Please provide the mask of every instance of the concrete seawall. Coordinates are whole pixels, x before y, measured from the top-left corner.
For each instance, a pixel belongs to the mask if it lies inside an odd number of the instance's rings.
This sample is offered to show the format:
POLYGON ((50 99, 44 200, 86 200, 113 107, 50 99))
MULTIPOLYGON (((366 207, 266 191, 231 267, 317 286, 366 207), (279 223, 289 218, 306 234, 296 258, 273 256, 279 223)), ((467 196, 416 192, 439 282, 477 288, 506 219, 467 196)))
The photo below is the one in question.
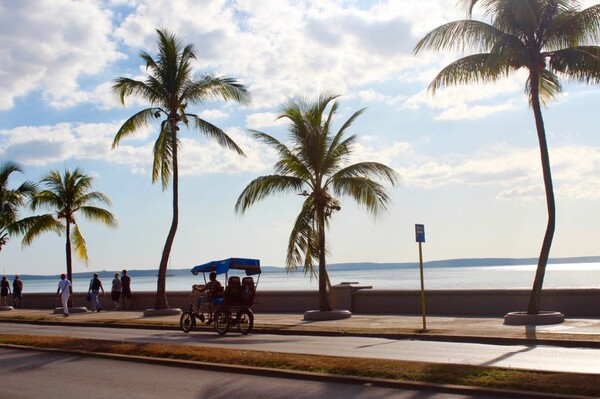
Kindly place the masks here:
MULTIPOLYGON (((484 290, 479 289, 469 290, 426 290, 426 309, 428 315, 503 316, 508 312, 526 310, 530 291, 528 289, 484 290)), ((357 314, 421 314, 419 290, 376 290, 356 285, 334 286, 336 308, 349 310, 357 314)), ((600 289, 545 289, 542 294, 541 309, 560 311, 567 317, 600 317, 600 289)), ((318 291, 261 291, 259 286, 253 311, 265 313, 301 313, 305 311, 318 308, 318 291)), ((61 305, 54 293, 25 293, 23 295, 23 308, 51 309, 61 305)), ((132 301, 134 311, 154 308, 155 292, 135 292, 132 301)), ((189 292, 169 292, 167 296, 170 307, 189 308, 189 292)), ((74 305, 91 308, 91 304, 85 300, 85 293, 75 294, 74 305)), ((109 291, 100 299, 105 310, 113 309, 109 291)))

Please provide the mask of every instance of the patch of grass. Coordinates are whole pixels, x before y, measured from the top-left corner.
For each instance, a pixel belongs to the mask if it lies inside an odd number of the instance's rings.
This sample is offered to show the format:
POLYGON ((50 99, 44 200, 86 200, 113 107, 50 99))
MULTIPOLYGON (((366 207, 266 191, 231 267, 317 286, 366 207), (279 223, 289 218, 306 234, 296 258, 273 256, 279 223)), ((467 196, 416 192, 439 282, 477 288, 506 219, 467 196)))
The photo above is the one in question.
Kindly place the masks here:
POLYGON ((329 374, 381 378, 394 380, 417 381, 494 388, 577 395, 600 396, 599 375, 532 371, 449 364, 443 364, 376 359, 354 358, 348 363, 348 358, 338 357, 293 354, 192 346, 136 343, 57 337, 0 335, 0 343, 34 347, 79 350, 97 353, 107 353, 204 362, 325 373, 329 374))

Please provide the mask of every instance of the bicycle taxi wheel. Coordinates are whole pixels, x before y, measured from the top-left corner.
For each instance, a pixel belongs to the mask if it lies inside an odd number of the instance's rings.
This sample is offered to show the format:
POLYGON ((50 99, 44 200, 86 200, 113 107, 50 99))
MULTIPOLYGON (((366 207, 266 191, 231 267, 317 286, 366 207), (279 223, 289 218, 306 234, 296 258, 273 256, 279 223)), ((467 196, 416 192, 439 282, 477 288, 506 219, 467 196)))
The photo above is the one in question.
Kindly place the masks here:
POLYGON ((196 323, 195 316, 190 311, 187 311, 183 312, 180 318, 180 326, 181 330, 185 333, 189 333, 192 329, 196 327, 196 323))
POLYGON ((220 309, 215 312, 214 319, 214 324, 216 332, 221 335, 225 335, 229 331, 230 325, 230 314, 228 310, 220 309))
POLYGON ((237 328, 240 333, 244 335, 248 334, 252 331, 254 318, 252 311, 248 308, 244 307, 238 311, 236 319, 237 323, 237 328))

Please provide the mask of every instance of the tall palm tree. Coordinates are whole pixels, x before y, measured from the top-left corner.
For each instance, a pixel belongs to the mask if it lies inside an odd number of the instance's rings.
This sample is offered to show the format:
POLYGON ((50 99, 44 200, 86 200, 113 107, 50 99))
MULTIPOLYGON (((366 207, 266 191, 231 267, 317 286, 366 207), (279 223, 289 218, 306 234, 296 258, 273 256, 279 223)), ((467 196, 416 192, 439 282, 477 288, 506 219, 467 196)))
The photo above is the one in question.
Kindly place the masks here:
POLYGON ((189 128, 191 122, 193 127, 222 146, 244 155, 240 147, 222 130, 195 114, 186 112, 188 105, 202 104, 206 101, 220 98, 227 101, 248 102, 250 97, 245 87, 232 78, 215 76, 208 74, 199 79, 193 77, 191 61, 196 58, 193 45, 183 46, 180 39, 173 33, 157 29, 159 54, 155 58, 143 51, 139 54, 146 64, 148 75, 144 82, 122 77, 115 79, 112 91, 118 94, 123 105, 126 96, 135 95, 147 101, 151 106, 135 114, 124 123, 115 136, 112 147, 116 148, 122 139, 133 134, 140 128, 148 125, 153 118, 162 118, 158 137, 155 143, 152 182, 161 178, 163 190, 167 188, 169 181, 173 179, 173 217, 161 258, 158 275, 155 309, 168 309, 165 286, 168 263, 178 224, 179 213, 178 202, 179 185, 178 174, 179 124, 182 123, 189 128))
MULTIPOLYGON (((521 69, 527 70, 528 76, 525 87, 534 116, 539 144, 546 198, 548 222, 540 253, 535 277, 527 310, 527 314, 538 314, 545 270, 555 229, 555 203, 548 148, 541 108, 561 93, 562 87, 559 78, 586 83, 600 83, 600 47, 593 44, 600 36, 600 4, 581 10, 577 1, 561 0, 482 0, 481 4, 485 15, 491 17, 491 23, 470 19, 451 22, 434 29, 418 42, 415 53, 423 49, 446 50, 473 48, 481 53, 466 56, 453 62, 441 70, 428 87, 432 93, 444 86, 464 84, 472 82, 493 82, 521 69)), ((468 7, 469 17, 478 0, 462 0, 468 7)))
POLYGON ((11 235, 15 234, 22 233, 26 230, 27 226, 23 219, 19 219, 19 208, 25 205, 26 200, 35 194, 37 188, 36 184, 28 181, 23 182, 20 186, 15 189, 8 189, 9 179, 12 173, 17 172, 23 173, 21 168, 17 163, 10 161, 0 164, 0 250, 8 241, 11 235))
POLYGON ((35 238, 47 231, 52 231, 61 236, 64 232, 66 239, 66 256, 67 278, 72 282, 72 243, 77 256, 87 264, 88 262, 87 246, 76 219, 76 214, 82 214, 87 220, 100 222, 110 227, 117 227, 117 221, 111 212, 95 205, 100 204, 112 205, 110 199, 103 193, 96 191, 91 191, 93 178, 82 173, 78 167, 71 171, 65 170, 63 176, 56 170, 51 171, 39 182, 47 188, 34 195, 30 204, 33 211, 40 208, 50 209, 54 212, 30 218, 32 222, 23 238, 23 245, 30 245, 35 238))
POLYGON ((331 126, 338 107, 337 96, 325 93, 315 102, 290 100, 284 107, 278 119, 289 119, 289 147, 267 134, 257 131, 251 131, 256 139, 274 149, 280 158, 274 166, 275 174, 259 177, 250 182, 240 195, 235 206, 236 212, 243 213, 255 203, 273 194, 282 193, 301 193, 305 199, 289 238, 286 262, 287 271, 294 271, 299 264, 303 264, 305 273, 315 274, 313 262, 318 261, 319 307, 321 311, 328 311, 332 309, 328 294, 329 281, 326 269, 326 251, 325 231, 333 212, 340 210, 340 202, 335 196, 347 195, 375 215, 386 208, 389 200, 386 188, 372 178, 379 178, 395 185, 397 181, 396 173, 384 164, 373 162, 362 162, 351 165, 349 161, 357 137, 353 135, 345 138, 344 134, 354 121, 365 109, 355 112, 336 133, 331 126), (327 114, 326 109, 332 103, 327 114))

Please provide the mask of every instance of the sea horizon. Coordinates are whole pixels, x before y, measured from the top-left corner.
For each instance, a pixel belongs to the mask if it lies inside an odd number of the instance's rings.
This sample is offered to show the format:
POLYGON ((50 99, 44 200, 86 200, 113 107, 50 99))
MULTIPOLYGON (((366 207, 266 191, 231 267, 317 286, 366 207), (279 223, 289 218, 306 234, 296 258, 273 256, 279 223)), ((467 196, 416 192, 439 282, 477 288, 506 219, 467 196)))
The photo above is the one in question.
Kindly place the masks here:
MULTIPOLYGON (((465 266, 424 266, 424 279, 425 289, 526 289, 531 288, 537 265, 527 264, 507 265, 465 266)), ((328 269, 329 276, 333 285, 352 282, 378 289, 420 289, 420 273, 418 267, 372 267, 344 269, 328 269)), ((544 288, 600 288, 600 261, 596 262, 558 263, 548 263, 544 284, 544 288)), ((305 275, 302 270, 289 274, 282 268, 274 272, 272 268, 264 271, 260 276, 255 276, 259 290, 318 290, 318 283, 316 278, 305 275)), ((186 269, 178 269, 184 273, 178 273, 174 270, 169 270, 166 281, 167 291, 189 291, 192 285, 203 282, 203 275, 195 276, 186 269)), ((59 280, 57 276, 38 276, 34 279, 23 274, 22 279, 25 285, 24 293, 55 292, 59 280)), ((133 291, 155 291, 157 283, 156 270, 150 270, 150 275, 138 275, 131 273, 133 291)), ((90 280, 94 271, 84 273, 74 273, 73 284, 76 292, 86 291, 90 280)), ((100 276, 106 291, 110 291, 112 275, 100 276)), ((219 275, 220 282, 224 282, 225 276, 219 275)))

